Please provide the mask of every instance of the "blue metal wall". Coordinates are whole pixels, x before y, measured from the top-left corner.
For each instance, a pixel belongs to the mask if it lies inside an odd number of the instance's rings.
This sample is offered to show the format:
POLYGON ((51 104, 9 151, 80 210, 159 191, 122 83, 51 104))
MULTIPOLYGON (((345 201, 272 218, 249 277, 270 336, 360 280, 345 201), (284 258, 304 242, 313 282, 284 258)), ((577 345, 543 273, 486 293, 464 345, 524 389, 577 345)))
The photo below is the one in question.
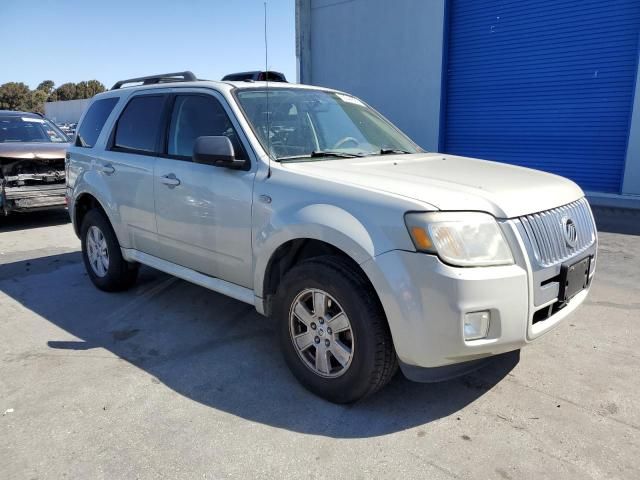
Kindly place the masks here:
POLYGON ((638 60, 638 41, 640 29, 640 0, 534 0, 525 2, 498 0, 451 0, 448 4, 448 36, 443 148, 446 152, 496 160, 545 170, 572 178, 586 190, 619 193, 621 189, 638 60))

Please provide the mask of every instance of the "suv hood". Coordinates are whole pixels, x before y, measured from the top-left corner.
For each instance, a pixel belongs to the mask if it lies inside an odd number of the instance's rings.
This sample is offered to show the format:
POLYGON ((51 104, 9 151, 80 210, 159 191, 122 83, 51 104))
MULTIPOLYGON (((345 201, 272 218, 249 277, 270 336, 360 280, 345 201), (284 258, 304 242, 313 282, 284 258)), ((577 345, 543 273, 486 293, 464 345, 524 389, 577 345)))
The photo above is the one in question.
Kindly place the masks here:
POLYGON ((448 210, 485 211, 499 218, 511 218, 546 210, 572 202, 584 196, 583 191, 573 182, 565 178, 545 172, 501 163, 436 153, 421 153, 408 155, 393 155, 348 159, 332 159, 283 163, 285 169, 345 184, 349 184, 406 197, 428 204, 426 208, 448 210))
POLYGON ((0 143, 0 158, 25 159, 55 159, 64 158, 67 149, 71 145, 68 143, 57 143, 12 142, 8 143, 0 143))

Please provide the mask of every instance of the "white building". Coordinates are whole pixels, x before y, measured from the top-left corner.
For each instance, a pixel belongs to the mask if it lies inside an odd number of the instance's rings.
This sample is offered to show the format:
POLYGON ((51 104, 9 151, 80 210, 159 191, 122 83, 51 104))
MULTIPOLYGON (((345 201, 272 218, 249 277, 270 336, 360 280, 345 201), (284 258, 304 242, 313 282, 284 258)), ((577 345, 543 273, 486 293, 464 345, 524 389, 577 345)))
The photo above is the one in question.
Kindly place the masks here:
POLYGON ((46 102, 44 107, 45 109, 45 116, 56 123, 77 123, 84 110, 92 99, 79 99, 75 100, 50 102, 46 102))

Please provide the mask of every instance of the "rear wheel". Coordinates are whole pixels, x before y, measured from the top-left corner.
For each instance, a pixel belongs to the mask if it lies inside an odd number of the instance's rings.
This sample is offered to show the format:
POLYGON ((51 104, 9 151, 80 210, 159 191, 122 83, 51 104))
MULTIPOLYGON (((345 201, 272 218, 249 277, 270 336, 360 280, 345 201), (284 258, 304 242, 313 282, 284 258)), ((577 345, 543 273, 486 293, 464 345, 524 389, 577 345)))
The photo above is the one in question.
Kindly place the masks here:
POLYGON ((95 286, 102 290, 109 291, 119 291, 128 289, 135 283, 138 271, 138 265, 124 260, 115 234, 109 222, 99 210, 90 210, 83 219, 81 230, 81 239, 83 260, 88 274, 95 286))
POLYGON ((361 399, 379 390, 391 379, 397 369, 397 362, 388 325, 383 311, 371 286, 356 269, 340 257, 327 256, 307 260, 296 266, 285 276, 275 297, 274 314, 279 324, 280 339, 285 359, 289 367, 298 380, 309 390, 330 401, 338 403, 350 403, 361 399))

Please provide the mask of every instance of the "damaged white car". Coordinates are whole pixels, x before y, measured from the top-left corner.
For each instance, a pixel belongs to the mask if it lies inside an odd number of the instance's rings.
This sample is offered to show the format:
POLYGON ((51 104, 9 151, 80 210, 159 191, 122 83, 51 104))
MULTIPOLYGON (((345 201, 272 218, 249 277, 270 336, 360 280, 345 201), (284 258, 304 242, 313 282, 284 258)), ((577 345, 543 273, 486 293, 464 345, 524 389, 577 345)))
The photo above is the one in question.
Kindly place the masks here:
POLYGON ((69 138, 50 121, 37 114, 22 112, 0 110, 0 213, 6 215, 12 212, 65 207, 65 154, 69 144, 69 138))

